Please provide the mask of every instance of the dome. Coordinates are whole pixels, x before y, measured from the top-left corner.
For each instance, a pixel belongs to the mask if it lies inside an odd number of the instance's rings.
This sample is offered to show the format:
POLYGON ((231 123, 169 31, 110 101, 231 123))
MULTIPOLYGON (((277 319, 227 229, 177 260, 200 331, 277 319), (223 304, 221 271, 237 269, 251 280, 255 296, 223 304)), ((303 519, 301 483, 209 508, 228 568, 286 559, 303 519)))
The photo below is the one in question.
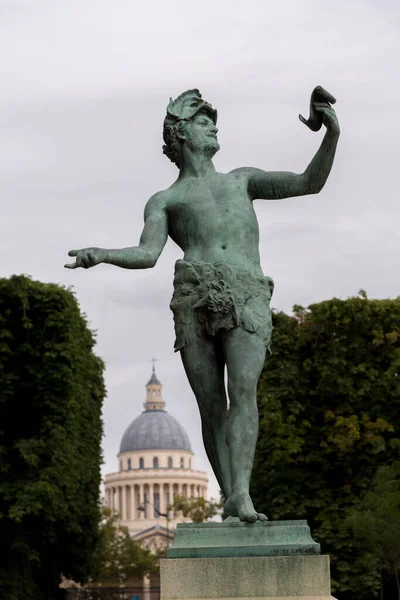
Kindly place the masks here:
POLYGON ((130 424, 123 435, 120 446, 120 453, 127 452, 145 450, 178 450, 191 451, 190 442, 188 437, 185 431, 178 421, 164 410, 156 410, 147 410, 134 420, 130 424))

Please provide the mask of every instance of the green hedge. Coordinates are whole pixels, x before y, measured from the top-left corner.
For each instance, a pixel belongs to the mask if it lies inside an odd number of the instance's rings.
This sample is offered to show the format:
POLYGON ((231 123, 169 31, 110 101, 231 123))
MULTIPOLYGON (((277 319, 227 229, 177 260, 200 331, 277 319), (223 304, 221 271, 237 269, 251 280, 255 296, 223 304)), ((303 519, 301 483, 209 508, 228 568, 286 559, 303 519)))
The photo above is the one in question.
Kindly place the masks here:
POLYGON ((61 573, 76 580, 84 580, 88 575, 98 532, 102 425, 101 410, 105 393, 102 362, 93 352, 95 340, 72 292, 57 285, 33 281, 25 276, 14 276, 9 279, 0 279, 0 530, 2 553, 0 564, 0 596, 2 600, 51 600, 62 596, 58 586, 61 573))
POLYGON ((257 509, 265 512, 272 519, 308 519, 315 540, 321 543, 322 551, 331 555, 333 595, 341 600, 371 600, 379 598, 382 581, 388 582, 383 591, 383 598, 393 598, 393 575, 382 562, 379 552, 355 538, 346 520, 369 489, 379 467, 396 463, 399 459, 400 437, 400 299, 369 300, 363 291, 360 296, 344 300, 334 299, 313 305, 306 309, 296 306, 294 318, 281 313, 275 314, 271 356, 267 358, 259 384, 260 431, 252 480, 252 493, 257 509))

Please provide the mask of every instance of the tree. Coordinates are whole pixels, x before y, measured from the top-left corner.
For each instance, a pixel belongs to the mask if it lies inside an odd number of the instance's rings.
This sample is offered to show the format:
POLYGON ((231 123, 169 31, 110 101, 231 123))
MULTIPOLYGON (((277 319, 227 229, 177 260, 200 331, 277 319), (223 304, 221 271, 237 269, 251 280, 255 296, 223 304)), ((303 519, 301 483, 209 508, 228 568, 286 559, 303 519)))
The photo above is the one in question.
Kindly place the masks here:
POLYGON ((127 528, 120 525, 116 514, 105 508, 103 514, 99 537, 92 563, 91 580, 96 584, 117 583, 121 585, 130 577, 141 577, 155 572, 158 567, 158 557, 132 539, 127 528))
POLYGON ((94 338, 72 292, 54 284, 43 284, 22 276, 15 276, 0 280, 0 535, 2 546, 2 560, 0 564, 0 597, 4 600, 52 600, 62 595, 58 587, 61 574, 81 582, 88 575, 97 538, 100 515, 99 499, 102 425, 101 410, 104 395, 103 362, 93 354, 94 338))
POLYGON ((336 299, 312 305, 307 309, 296 307, 293 318, 281 313, 274 314, 273 353, 267 359, 259 384, 258 396, 260 415, 260 432, 253 471, 252 492, 256 505, 273 519, 307 519, 316 540, 321 542, 323 551, 331 555, 333 592, 343 600, 369 600, 377 597, 381 585, 379 555, 364 547, 360 540, 354 537, 346 524, 346 518, 367 492, 378 468, 393 459, 400 429, 400 412, 397 407, 400 394, 400 300, 368 300, 365 294, 344 301, 336 299))
POLYGON ((183 516, 190 518, 195 523, 201 523, 208 520, 217 515, 219 511, 222 507, 222 503, 218 503, 212 500, 208 501, 203 498, 193 498, 187 499, 182 496, 177 496, 172 504, 169 508, 175 512, 181 512, 183 516))
POLYGON ((378 557, 380 564, 383 579, 389 580, 393 577, 396 585, 397 599, 400 600, 400 461, 398 460, 389 465, 383 465, 377 471, 370 489, 365 495, 357 507, 352 510, 347 520, 347 524, 370 553, 378 557))

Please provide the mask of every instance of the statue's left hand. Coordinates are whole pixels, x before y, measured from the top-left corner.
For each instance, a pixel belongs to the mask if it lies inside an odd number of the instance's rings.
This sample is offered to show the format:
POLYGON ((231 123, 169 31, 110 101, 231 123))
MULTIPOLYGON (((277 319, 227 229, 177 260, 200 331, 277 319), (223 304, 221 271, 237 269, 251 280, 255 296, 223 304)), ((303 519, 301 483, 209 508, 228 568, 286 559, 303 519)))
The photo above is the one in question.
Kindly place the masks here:
POLYGON ((94 247, 77 250, 73 250, 69 251, 68 255, 76 258, 75 263, 67 264, 63 266, 69 269, 74 269, 79 267, 86 268, 86 269, 94 266, 106 260, 108 253, 109 252, 105 249, 94 247))
POLYGON ((330 104, 326 102, 314 102, 313 105, 316 111, 323 114, 323 123, 326 127, 329 132, 335 135, 339 135, 340 131, 340 128, 336 113, 330 104))

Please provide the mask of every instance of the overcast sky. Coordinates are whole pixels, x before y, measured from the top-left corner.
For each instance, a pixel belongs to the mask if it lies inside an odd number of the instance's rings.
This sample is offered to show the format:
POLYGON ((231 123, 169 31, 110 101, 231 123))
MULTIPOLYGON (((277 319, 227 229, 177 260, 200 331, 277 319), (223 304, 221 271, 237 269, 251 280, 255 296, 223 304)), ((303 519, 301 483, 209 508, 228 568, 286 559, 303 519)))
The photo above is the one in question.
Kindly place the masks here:
MULTIPOLYGON (((42 281, 72 286, 92 327, 98 331, 96 352, 105 360, 108 397, 104 406, 104 473, 117 469, 116 453, 125 427, 141 412, 153 354, 158 360, 156 367, 169 412, 180 420, 190 436, 198 468, 210 472, 202 445, 198 412, 178 355, 173 353, 173 319, 168 307, 172 291, 173 264, 182 251, 170 240, 154 270, 129 271, 103 264, 91 270, 64 270, 68 249, 92 246, 115 248, 137 244, 141 232, 144 204, 155 191, 168 187, 178 174, 176 168, 162 153, 162 123, 169 97, 196 86, 218 110, 221 151, 215 157, 216 168, 224 172, 240 166, 302 172, 321 143, 323 132, 313 133, 298 121, 298 112, 308 116, 310 92, 319 83, 334 95, 342 132, 335 163, 326 187, 318 196, 255 203, 261 230, 261 258, 264 271, 276 281, 272 307, 289 312, 295 303, 306 305, 336 296, 346 298, 365 288, 371 298, 397 297, 399 275, 400 43, 400 3, 396 0, 203 0, 197 3, 192 0, 0 0, 0 277, 22 272, 42 281)), ((210 494, 216 498, 218 487, 210 473, 210 494)))

